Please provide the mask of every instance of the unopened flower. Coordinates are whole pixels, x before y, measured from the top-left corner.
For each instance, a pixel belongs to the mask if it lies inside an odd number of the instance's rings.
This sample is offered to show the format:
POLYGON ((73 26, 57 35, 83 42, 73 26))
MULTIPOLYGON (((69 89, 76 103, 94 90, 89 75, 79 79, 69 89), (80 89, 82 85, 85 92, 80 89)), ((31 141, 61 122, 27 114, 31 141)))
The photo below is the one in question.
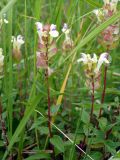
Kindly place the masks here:
POLYGON ((2 48, 0 48, 0 75, 3 71, 4 59, 3 52, 2 48))
POLYGON ((65 35, 65 39, 63 43, 63 47, 62 47, 64 51, 68 51, 72 49, 73 47, 73 40, 72 40, 70 35, 71 31, 68 27, 68 26, 65 22, 62 29, 62 31, 65 35))
POLYGON ((77 62, 81 62, 83 65, 86 78, 86 83, 87 87, 91 88, 92 87, 91 85, 92 79, 94 80, 95 84, 95 89, 98 89, 100 86, 100 82, 101 68, 103 64, 109 65, 108 64, 110 63, 107 58, 108 58, 108 53, 102 53, 99 58, 99 60, 96 54, 92 54, 94 55, 92 56, 89 54, 81 53, 81 58, 77 60, 77 62))
POLYGON ((21 51, 21 47, 24 43, 23 37, 20 35, 16 36, 18 37, 12 36, 12 40, 11 41, 13 44, 13 57, 16 62, 20 62, 20 61, 22 57, 21 51))

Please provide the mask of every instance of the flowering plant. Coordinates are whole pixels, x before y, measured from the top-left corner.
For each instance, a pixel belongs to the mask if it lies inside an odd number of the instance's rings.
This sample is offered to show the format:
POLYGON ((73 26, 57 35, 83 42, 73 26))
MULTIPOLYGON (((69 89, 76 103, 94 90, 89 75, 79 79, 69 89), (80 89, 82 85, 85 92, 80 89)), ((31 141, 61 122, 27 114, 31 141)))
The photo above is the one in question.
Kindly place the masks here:
POLYGON ((48 68, 48 74, 50 75, 53 71, 53 70, 49 68, 47 62, 48 64, 48 59, 52 57, 52 56, 56 54, 57 50, 56 43, 54 39, 55 38, 59 36, 59 32, 56 29, 56 25, 53 24, 49 25, 44 25, 43 27, 43 24, 39 22, 36 22, 37 31, 39 39, 38 40, 38 44, 37 59, 37 68, 41 68, 40 67, 44 68, 48 68))
POLYGON ((78 62, 82 62, 83 64, 85 74, 86 78, 86 86, 90 88, 90 89, 92 88, 91 83, 93 80, 95 84, 94 83, 94 88, 97 89, 100 87, 100 82, 101 68, 103 63, 107 65, 110 63, 107 59, 108 55, 108 53, 102 53, 99 58, 100 59, 98 59, 96 54, 93 54, 93 58, 90 54, 81 53, 81 58, 76 61, 78 62))
POLYGON ((64 51, 69 51, 72 47, 73 49, 73 40, 72 40, 70 35, 71 31, 68 27, 68 26, 65 22, 62 29, 62 31, 65 35, 65 39, 63 43, 63 47, 62 47, 64 51))
MULTIPOLYGON (((115 22, 117 23, 112 24, 106 28, 106 29, 102 31, 100 36, 98 40, 101 45, 106 48, 107 46, 107 49, 111 49, 115 48, 118 44, 119 36, 119 21, 115 22)), ((92 12, 96 15, 98 21, 97 23, 99 24, 106 21, 106 20, 112 16, 117 13, 117 8, 118 0, 104 0, 104 4, 102 9, 96 9, 92 12)))

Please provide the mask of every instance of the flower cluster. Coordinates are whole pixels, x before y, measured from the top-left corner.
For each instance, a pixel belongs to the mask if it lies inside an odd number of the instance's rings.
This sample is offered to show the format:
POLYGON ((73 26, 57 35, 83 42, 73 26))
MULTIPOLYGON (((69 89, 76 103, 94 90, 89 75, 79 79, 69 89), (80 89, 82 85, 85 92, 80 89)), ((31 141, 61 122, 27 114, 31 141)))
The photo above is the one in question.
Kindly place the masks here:
POLYGON ((101 67, 103 63, 107 65, 109 64, 109 61, 107 59, 108 57, 108 53, 102 53, 99 58, 99 60, 96 54, 92 54, 94 55, 92 56, 89 54, 81 53, 81 58, 76 61, 78 62, 82 62, 83 64, 85 74, 86 78, 86 86, 91 89, 92 87, 92 83, 90 82, 94 81, 94 88, 97 89, 100 87, 101 67))
MULTIPOLYGON (((98 40, 100 44, 103 44, 101 45, 105 48, 111 49, 115 48, 118 44, 119 36, 119 21, 117 21, 117 22, 109 26, 104 30, 102 32, 98 40)), ((93 11, 94 15, 95 13, 98 20, 98 24, 99 24, 105 21, 117 12, 117 8, 118 0, 104 0, 104 4, 102 9, 96 9, 93 11)))
POLYGON ((4 59, 3 52, 2 48, 0 48, 0 75, 3 71, 4 59))
POLYGON ((65 22, 62 29, 62 31, 65 35, 65 39, 63 43, 63 47, 62 47, 64 51, 68 51, 72 49, 73 47, 73 40, 72 40, 70 35, 71 31, 68 27, 68 26, 65 22))
POLYGON ((48 68, 49 74, 53 73, 52 72, 52 69, 49 68, 47 63, 48 59, 52 57, 52 56, 56 54, 57 50, 56 43, 54 38, 58 37, 59 36, 59 32, 56 29, 56 25, 53 24, 49 25, 50 24, 46 25, 41 24, 43 23, 37 22, 36 21, 36 25, 39 38, 38 43, 37 59, 37 68, 48 68))
POLYGON ((15 62, 19 63, 22 57, 21 51, 21 47, 24 43, 23 37, 20 35, 16 36, 18 37, 12 36, 12 40, 11 41, 13 44, 13 58, 15 61, 15 62))

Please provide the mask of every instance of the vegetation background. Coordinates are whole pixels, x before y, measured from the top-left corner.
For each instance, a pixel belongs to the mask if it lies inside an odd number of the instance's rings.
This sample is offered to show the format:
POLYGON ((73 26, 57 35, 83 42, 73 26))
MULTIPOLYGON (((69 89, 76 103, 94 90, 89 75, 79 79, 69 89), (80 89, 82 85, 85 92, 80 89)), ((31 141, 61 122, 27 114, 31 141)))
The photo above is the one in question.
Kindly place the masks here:
MULTIPOLYGON (((107 76, 107 87, 106 91, 105 102, 102 106, 105 111, 101 120, 97 120, 99 124, 99 129, 96 129, 95 125, 89 122, 90 117, 91 99, 91 95, 89 89, 84 85, 85 79, 84 73, 81 66, 76 63, 77 59, 80 58, 80 53, 96 53, 98 56, 106 50, 97 43, 97 38, 101 31, 105 29, 109 25, 113 23, 120 18, 119 4, 118 7, 118 13, 99 26, 96 27, 96 18, 92 11, 97 8, 101 8, 104 3, 100 0, 7 0, 0 0, 0 16, 2 17, 5 13, 9 23, 3 26, 0 33, 0 46, 3 50, 5 58, 4 63, 4 76, 0 81, 2 116, 5 122, 6 129, 6 133, 9 143, 7 147, 4 146, 4 138, 2 135, 2 128, 1 126, 0 155, 0 159, 3 160, 7 159, 12 160, 16 159, 20 160, 55 159, 73 160, 82 159, 87 160, 91 159, 98 160, 107 159, 112 155, 116 155, 116 148, 118 151, 120 144, 120 122, 119 109, 120 105, 119 101, 120 93, 120 65, 119 46, 110 52, 111 58, 111 63, 108 69, 107 76), (54 58, 50 59, 50 66, 54 68, 54 73, 49 77, 51 104, 51 112, 53 120, 52 129, 53 137, 49 138, 47 111, 47 94, 44 70, 40 69, 36 69, 37 33, 35 23, 37 20, 45 24, 56 24, 60 35, 57 42, 58 51, 54 58), (16 36, 20 34, 24 36, 25 44, 22 48, 22 59, 19 65, 15 63, 12 58, 12 50, 11 37, 12 35, 16 36), (71 29, 71 36, 74 42, 74 48, 70 51, 66 53, 63 52, 62 47, 64 36, 61 30, 64 23, 67 23, 71 29), (105 138, 105 134, 107 130, 112 128, 112 131, 107 140, 105 138), (85 136, 86 138, 85 146, 81 146, 83 142, 85 136), (85 153, 79 150, 79 146, 83 149, 85 153)), ((103 85, 103 77, 102 79, 101 86, 99 90, 95 92, 94 116, 97 117, 101 106, 100 102, 103 85)))

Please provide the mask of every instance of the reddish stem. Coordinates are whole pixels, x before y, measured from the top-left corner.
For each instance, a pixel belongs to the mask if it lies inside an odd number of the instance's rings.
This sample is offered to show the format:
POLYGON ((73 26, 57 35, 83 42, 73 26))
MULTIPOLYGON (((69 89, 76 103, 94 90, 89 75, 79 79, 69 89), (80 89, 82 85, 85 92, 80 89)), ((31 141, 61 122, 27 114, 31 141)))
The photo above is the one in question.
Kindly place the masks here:
POLYGON ((94 78, 92 78, 92 94, 91 98, 92 104, 91 108, 90 121, 92 121, 93 114, 94 110, 94 78))
MULTIPOLYGON (((102 105, 104 102, 106 92, 106 88, 107 76, 107 71, 108 67, 106 65, 104 73, 104 86, 102 94, 101 103, 102 105)), ((100 109, 98 118, 100 118, 102 114, 102 106, 100 109)))

